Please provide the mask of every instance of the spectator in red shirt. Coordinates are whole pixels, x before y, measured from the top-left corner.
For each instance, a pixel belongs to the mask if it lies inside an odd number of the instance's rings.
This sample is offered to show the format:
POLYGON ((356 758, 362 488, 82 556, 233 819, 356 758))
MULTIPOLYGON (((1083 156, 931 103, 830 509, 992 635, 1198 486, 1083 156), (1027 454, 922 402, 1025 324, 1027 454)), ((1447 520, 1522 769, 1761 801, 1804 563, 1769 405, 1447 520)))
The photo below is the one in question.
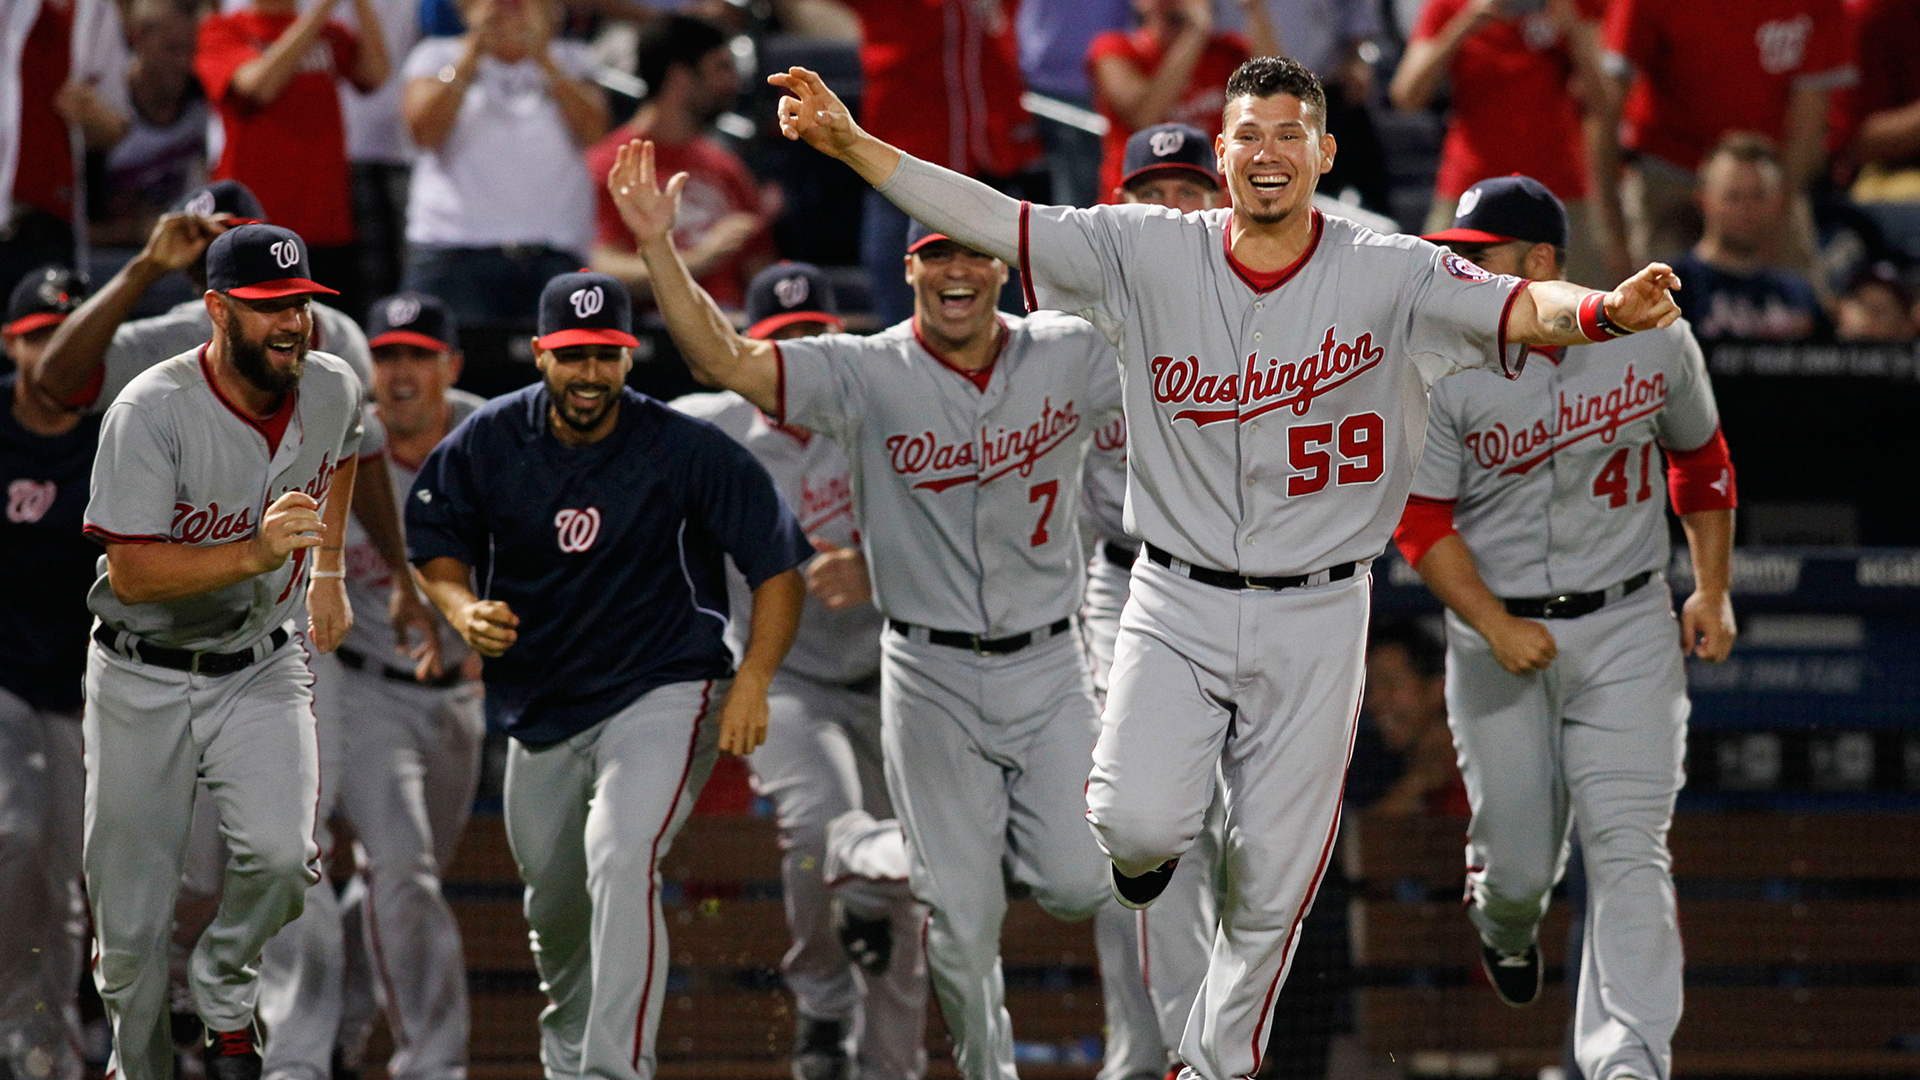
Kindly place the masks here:
POLYGON ((1851 196, 1878 224, 1885 239, 1911 259, 1920 259, 1920 54, 1920 0, 1853 0, 1859 82, 1852 103, 1853 140, 1850 151, 1860 170, 1852 186, 1851 196))
MULTIPOLYGON (((1018 197, 1045 198, 1049 194, 1036 123, 1020 102, 1024 87, 1016 46, 1012 0, 844 0, 861 20, 863 88, 860 123, 867 131, 914 156, 975 177, 1018 197)), ((862 260, 869 273, 874 312, 882 326, 902 321, 913 313, 913 296, 903 277, 908 218, 876 191, 868 191, 863 211, 862 260)), ((1002 293, 1003 306, 1019 304, 1020 286, 1012 279, 1002 293)))
POLYGON ((1619 280, 1606 274, 1590 224, 1582 115, 1605 113, 1598 105, 1607 90, 1597 38, 1605 0, 1551 0, 1531 11, 1511 0, 1426 0, 1388 93, 1395 107, 1409 112, 1428 108, 1444 81, 1450 86, 1451 105, 1433 202, 1423 233, 1436 233, 1451 224, 1461 194, 1483 177, 1519 174, 1535 177, 1566 205, 1570 225, 1566 278, 1597 287, 1619 280))
POLYGON ((737 310, 744 306, 748 281, 776 258, 768 229, 770 214, 754 177, 734 154, 705 134, 714 119, 738 97, 740 89, 727 34, 716 25, 697 18, 676 15, 654 22, 641 34, 638 68, 650 93, 632 119, 587 151, 587 167, 597 194, 593 268, 622 279, 639 297, 650 294, 649 274, 606 186, 618 149, 634 138, 651 139, 655 143, 656 167, 663 176, 686 173, 675 241, 696 280, 724 309, 737 310))
POLYGON ((296 13, 296 0, 255 0, 249 8, 208 16, 201 26, 195 68, 224 131, 224 147, 212 177, 238 180, 255 192, 272 221, 299 234, 307 244, 313 273, 326 280, 350 286, 358 277, 353 243, 355 238, 344 124, 335 80, 344 78, 360 93, 370 93, 385 81, 390 67, 379 19, 369 0, 353 0, 359 32, 329 17, 341 0, 318 0, 303 13, 296 13))
POLYGON ((1255 54, 1271 55, 1277 52, 1265 6, 1257 0, 1240 0, 1253 40, 1237 34, 1214 32, 1212 0, 1132 0, 1139 27, 1130 33, 1111 31, 1097 35, 1090 44, 1087 58, 1097 109, 1111 125, 1104 139, 1101 187, 1113 199, 1120 186, 1126 143, 1136 130, 1162 123, 1180 123, 1199 129, 1210 138, 1220 134, 1226 81, 1236 68, 1255 54))
MULTIPOLYGON (((1709 150, 1729 131, 1755 131, 1779 144, 1789 191, 1802 192, 1821 169, 1829 92, 1856 77, 1840 0, 1614 0, 1602 29, 1607 65, 1625 95, 1622 124, 1599 124, 1593 148, 1610 261, 1619 267, 1687 250, 1699 236, 1695 174, 1709 150), (1620 174, 1623 148, 1631 157, 1618 191, 1610 181, 1620 174)), ((1804 199, 1797 199, 1796 229, 1785 230, 1800 262, 1810 255, 1811 223, 1804 199)))

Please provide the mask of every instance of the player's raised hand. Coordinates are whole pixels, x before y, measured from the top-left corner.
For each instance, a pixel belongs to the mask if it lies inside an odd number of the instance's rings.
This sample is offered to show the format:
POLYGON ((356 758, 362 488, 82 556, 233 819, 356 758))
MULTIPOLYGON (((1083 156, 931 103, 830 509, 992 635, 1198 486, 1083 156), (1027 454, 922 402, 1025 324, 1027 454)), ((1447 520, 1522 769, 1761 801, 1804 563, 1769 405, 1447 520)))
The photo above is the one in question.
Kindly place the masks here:
POLYGON ((309 580, 307 596, 309 641, 320 654, 330 653, 340 645, 353 624, 351 605, 346 593, 343 579, 332 577, 316 577, 309 580))
POLYGON ((719 748, 722 752, 745 756, 765 742, 769 718, 766 681, 742 673, 737 675, 724 700, 721 711, 719 748))
POLYGON ((782 134, 791 140, 801 140, 830 156, 842 158, 851 152, 863 134, 848 108, 814 71, 796 66, 786 72, 768 75, 768 82, 786 92, 778 104, 777 116, 782 134))
POLYGON ((608 190, 623 221, 634 235, 638 248, 662 242, 670 237, 676 224, 680 196, 689 175, 684 172, 675 174, 662 189, 657 182, 654 144, 648 140, 634 139, 617 149, 615 163, 608 176, 608 190))
POLYGON ((230 227, 226 215, 208 216, 186 213, 169 213, 162 216, 153 229, 139 257, 168 272, 183 270, 193 265, 215 239, 230 227))
POLYGON ((1493 625, 1485 635, 1496 660, 1509 672, 1515 675, 1523 675, 1545 669, 1557 657, 1557 645, 1551 633, 1543 623, 1515 617, 1509 617, 1493 625))
POLYGON ((871 581, 863 552, 857 548, 843 548, 816 536, 811 542, 818 555, 806 565, 805 578, 808 591, 830 610, 843 610, 872 601, 871 581))
POLYGON ((1608 318, 1623 329, 1635 332, 1669 326, 1680 317, 1680 309, 1670 293, 1683 285, 1670 266, 1658 262, 1649 264, 1624 282, 1606 297, 1604 309, 1608 318))
POLYGON ((475 600, 465 606, 455 628, 475 652, 488 657, 498 657, 517 640, 517 627, 520 620, 503 601, 475 600))
POLYGON ((1695 590, 1683 604, 1681 616, 1681 648, 1683 653, 1714 663, 1724 661, 1729 654, 1737 634, 1736 624, 1729 594, 1723 592, 1711 593, 1695 590))
POLYGON ((259 528, 251 540, 258 572, 269 572, 279 569, 294 549, 316 547, 322 543, 322 525, 318 504, 311 496, 299 491, 288 491, 273 502, 266 510, 259 528))

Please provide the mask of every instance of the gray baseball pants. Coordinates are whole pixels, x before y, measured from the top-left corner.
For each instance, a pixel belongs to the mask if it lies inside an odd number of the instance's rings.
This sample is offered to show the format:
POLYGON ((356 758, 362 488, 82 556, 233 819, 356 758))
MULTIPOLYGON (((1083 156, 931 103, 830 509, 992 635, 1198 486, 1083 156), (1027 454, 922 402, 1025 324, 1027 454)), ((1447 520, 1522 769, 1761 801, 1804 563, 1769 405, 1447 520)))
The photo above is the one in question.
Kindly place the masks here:
POLYGON ((209 677, 138 663, 92 644, 89 652, 84 719, 86 776, 84 868, 98 946, 94 977, 114 1031, 115 1049, 109 1068, 121 1080, 168 1080, 174 1068, 168 1023, 167 949, 191 831, 197 781, 219 810, 220 828, 229 851, 217 914, 192 949, 188 985, 198 1013, 211 1030, 242 1029, 254 1020, 258 989, 256 959, 270 936, 301 911, 305 890, 319 877, 315 819, 321 777, 304 639, 297 639, 238 673, 209 677))
POLYGON ((1013 1080, 1013 1029, 1005 1006, 999 947, 1008 879, 1026 886, 1047 912, 1068 921, 1088 918, 1111 901, 1106 866, 1084 832, 1082 799, 1097 723, 1082 646, 1076 634, 1061 634, 1010 655, 982 656, 962 649, 917 642, 890 630, 883 635, 882 700, 884 757, 889 791, 906 836, 912 892, 932 909, 925 938, 933 983, 953 1038, 958 1072, 971 1080, 1013 1080))
POLYGON ((78 716, 41 711, 10 692, 0 688, 0 1058, 19 1079, 78 1080, 82 1070, 76 1051, 80 1031, 75 994, 85 957, 86 910, 81 885, 81 863, 84 774, 81 725, 78 716))
POLYGON ((1682 948, 1666 838, 1682 774, 1689 703, 1670 594, 1659 583, 1584 617, 1549 621, 1559 656, 1544 672, 1514 677, 1498 664, 1484 639, 1451 614, 1448 618, 1447 695, 1449 718, 1472 809, 1467 848, 1469 916, 1489 946, 1516 953, 1532 942, 1567 857, 1570 828, 1578 827, 1588 880, 1584 946, 1575 1013, 1575 1056, 1586 1077, 1608 1080, 1622 1074, 1665 1080, 1671 1075, 1671 1039, 1682 1012, 1682 948))
POLYGON ((551 1003, 540 1015, 544 1073, 555 1080, 589 1076, 606 1080, 650 1080, 656 1069, 655 1043, 669 963, 659 867, 712 769, 718 750, 720 708, 731 680, 672 683, 649 691, 608 719, 558 744, 532 750, 514 741, 509 747, 504 797, 508 840, 526 887, 524 904, 536 966, 551 1003))

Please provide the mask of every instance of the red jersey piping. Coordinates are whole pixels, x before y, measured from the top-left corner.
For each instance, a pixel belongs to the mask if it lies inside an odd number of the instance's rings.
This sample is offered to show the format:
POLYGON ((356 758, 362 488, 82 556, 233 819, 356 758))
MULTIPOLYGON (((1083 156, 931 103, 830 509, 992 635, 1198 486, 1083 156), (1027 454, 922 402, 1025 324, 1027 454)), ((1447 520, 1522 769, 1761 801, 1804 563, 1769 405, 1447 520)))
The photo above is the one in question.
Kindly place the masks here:
POLYGON ((1324 231, 1324 218, 1317 209, 1312 209, 1312 237, 1302 254, 1291 264, 1274 274, 1267 274, 1254 271, 1246 267, 1234 256, 1231 246, 1231 218, 1223 229, 1223 250, 1228 265, 1243 282, 1258 295, 1273 291, 1291 280, 1308 261, 1316 251, 1324 231))
POLYGON ((222 391, 207 365, 206 356, 208 345, 204 344, 199 349, 198 360, 207 384, 216 398, 233 414, 259 433, 266 442, 270 456, 277 452, 279 442, 283 436, 293 413, 298 390, 287 392, 273 414, 263 420, 256 418, 236 404, 222 391))
POLYGON ((994 355, 984 367, 977 370, 964 369, 954 363, 933 347, 922 333, 917 313, 912 320, 912 330, 916 341, 924 351, 945 367, 965 378, 981 392, 985 391, 999 359, 1008 345, 1011 335, 1003 321, 996 320, 1000 335, 994 355))

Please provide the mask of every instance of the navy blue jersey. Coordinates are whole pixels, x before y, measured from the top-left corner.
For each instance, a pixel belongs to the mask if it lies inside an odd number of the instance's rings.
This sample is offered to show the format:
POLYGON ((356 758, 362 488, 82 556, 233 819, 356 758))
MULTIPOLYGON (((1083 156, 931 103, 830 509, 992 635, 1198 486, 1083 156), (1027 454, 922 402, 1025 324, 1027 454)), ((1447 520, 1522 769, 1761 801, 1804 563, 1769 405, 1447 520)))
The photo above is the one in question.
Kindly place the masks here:
POLYGON ((710 424, 677 413, 652 398, 625 389, 614 432, 584 448, 563 446, 548 430, 549 395, 537 384, 489 402, 456 428, 427 458, 406 501, 406 533, 413 563, 448 556, 473 566, 477 596, 506 602, 520 620, 517 642, 484 668, 489 717, 530 748, 552 744, 593 726, 655 687, 674 682, 726 677, 732 657, 723 639, 728 617, 725 557, 730 556, 753 587, 803 563, 813 550, 762 466, 740 445, 710 424))
POLYGON ((1761 267, 1746 275, 1718 268, 1689 253, 1671 264, 1685 286, 1673 296, 1699 341, 1740 340, 1794 341, 1825 336, 1828 330, 1825 315, 1811 284, 1802 276, 1785 268, 1761 267))
POLYGON ((85 600, 95 578, 100 549, 81 534, 101 418, 86 417, 68 433, 48 438, 22 428, 11 409, 17 374, 0 377, 0 484, 5 484, 6 516, 0 527, 0 565, 12 569, 8 588, 0 591, 0 685, 38 709, 63 712, 80 709, 90 615, 85 600))

